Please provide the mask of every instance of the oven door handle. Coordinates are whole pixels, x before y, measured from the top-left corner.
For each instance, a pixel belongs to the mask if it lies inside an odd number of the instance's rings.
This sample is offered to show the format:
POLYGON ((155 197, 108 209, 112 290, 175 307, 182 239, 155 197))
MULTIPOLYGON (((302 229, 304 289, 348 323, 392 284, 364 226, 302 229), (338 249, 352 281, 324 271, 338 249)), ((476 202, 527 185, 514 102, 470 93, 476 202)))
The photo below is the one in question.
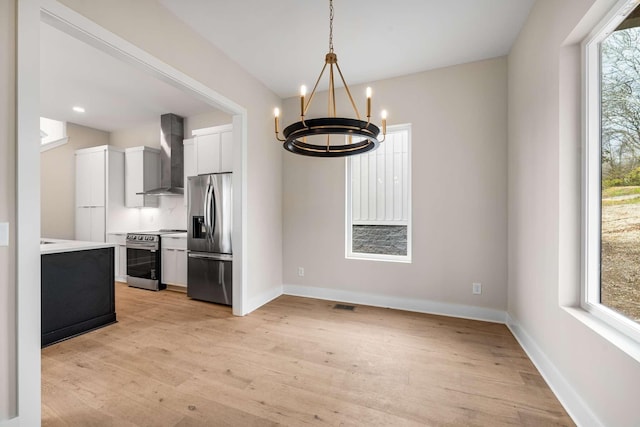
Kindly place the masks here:
POLYGON ((137 249, 144 250, 148 250, 152 252, 156 252, 158 248, 156 245, 152 245, 141 243, 129 243, 129 242, 125 244, 126 248, 137 249))

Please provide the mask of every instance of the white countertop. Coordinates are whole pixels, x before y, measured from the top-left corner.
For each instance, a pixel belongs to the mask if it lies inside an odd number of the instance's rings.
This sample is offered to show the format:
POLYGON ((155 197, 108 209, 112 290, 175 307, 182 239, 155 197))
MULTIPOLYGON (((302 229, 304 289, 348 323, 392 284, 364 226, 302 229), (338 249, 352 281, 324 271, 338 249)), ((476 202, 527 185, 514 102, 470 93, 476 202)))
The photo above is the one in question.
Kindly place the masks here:
POLYGON ((177 233, 170 233, 162 234, 161 237, 181 238, 187 238, 187 232, 179 232, 177 233))
POLYGON ((115 244, 109 243, 76 241, 56 239, 46 238, 41 238, 41 244, 40 246, 41 254, 45 254, 69 252, 104 248, 115 247, 115 244))

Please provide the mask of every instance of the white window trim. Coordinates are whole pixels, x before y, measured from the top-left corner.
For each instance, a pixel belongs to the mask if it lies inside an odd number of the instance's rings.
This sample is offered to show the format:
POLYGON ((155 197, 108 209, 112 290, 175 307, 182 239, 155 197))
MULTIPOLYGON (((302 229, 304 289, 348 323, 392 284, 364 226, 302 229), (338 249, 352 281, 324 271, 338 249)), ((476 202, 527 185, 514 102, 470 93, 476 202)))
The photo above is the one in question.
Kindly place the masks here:
POLYGON ((600 88, 600 42, 610 35, 613 31, 638 4, 640 0, 620 0, 582 43, 583 61, 583 129, 584 135, 583 139, 582 220, 582 266, 581 307, 596 318, 634 341, 636 345, 640 344, 640 325, 630 319, 599 303, 600 297, 601 183, 601 149, 600 145, 601 121, 600 88))
POLYGON ((395 132, 405 130, 408 132, 408 178, 408 218, 405 224, 401 224, 407 226, 407 256, 398 255, 372 254, 352 252, 352 206, 351 202, 352 198, 351 177, 351 171, 349 167, 349 158, 345 158, 345 175, 346 179, 345 204, 346 208, 345 223, 345 258, 355 260, 382 261, 387 262, 408 263, 412 263, 412 157, 412 135, 411 124, 387 125, 387 133, 395 132))

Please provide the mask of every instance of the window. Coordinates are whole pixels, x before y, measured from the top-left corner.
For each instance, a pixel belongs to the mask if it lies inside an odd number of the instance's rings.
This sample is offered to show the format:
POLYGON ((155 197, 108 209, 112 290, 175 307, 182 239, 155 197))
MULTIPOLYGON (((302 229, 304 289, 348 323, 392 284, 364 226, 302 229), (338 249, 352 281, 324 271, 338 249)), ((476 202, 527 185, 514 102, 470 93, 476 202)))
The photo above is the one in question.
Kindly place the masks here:
POLYGON ((612 11, 585 43, 586 74, 586 138, 584 186, 584 229, 585 233, 583 307, 596 316, 640 342, 640 8, 635 1, 628 1, 622 8, 612 11))
POLYGON ((60 146, 68 142, 68 138, 66 132, 66 122, 63 122, 42 117, 40 117, 40 128, 41 148, 41 152, 60 146))
POLYGON ((411 262, 411 159, 410 155, 411 125, 406 125, 388 126, 386 138, 375 151, 346 158, 347 177, 346 228, 346 257, 351 258, 407 262, 411 262))

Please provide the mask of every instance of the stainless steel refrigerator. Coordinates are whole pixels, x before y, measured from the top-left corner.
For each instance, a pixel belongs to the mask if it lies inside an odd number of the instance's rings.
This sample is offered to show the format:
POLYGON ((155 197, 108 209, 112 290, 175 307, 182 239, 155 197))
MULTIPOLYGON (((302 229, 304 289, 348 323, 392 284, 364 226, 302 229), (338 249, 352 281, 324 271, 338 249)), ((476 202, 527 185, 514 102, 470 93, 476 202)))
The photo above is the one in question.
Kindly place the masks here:
POLYGON ((232 306, 232 173, 220 173, 188 177, 188 238, 187 242, 188 256, 188 270, 187 295, 192 298, 232 306))

